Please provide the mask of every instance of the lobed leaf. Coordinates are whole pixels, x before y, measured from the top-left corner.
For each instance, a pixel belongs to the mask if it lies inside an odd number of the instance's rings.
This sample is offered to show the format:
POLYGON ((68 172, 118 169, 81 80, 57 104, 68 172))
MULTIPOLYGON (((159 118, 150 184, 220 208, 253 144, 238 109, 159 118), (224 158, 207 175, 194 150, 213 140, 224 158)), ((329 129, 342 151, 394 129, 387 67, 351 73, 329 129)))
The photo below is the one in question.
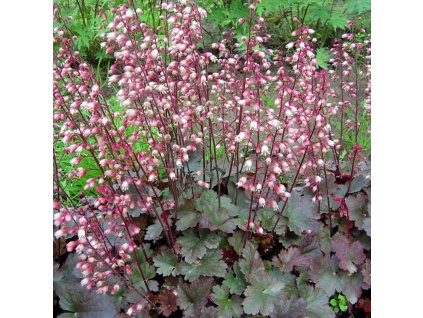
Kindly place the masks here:
POLYGON ((180 308, 185 311, 187 315, 193 315, 197 314, 201 318, 200 314, 203 308, 206 304, 208 300, 207 300, 210 293, 211 287, 213 283, 213 279, 209 278, 201 278, 191 284, 179 283, 177 290, 178 297, 177 299, 177 303, 180 308))
POLYGON ((219 318, 223 318, 240 317, 243 312, 241 304, 241 299, 237 296, 230 296, 228 288, 224 286, 219 286, 217 285, 213 287, 213 292, 211 296, 212 301, 218 306, 219 315, 218 316, 219 318))
POLYGON ((204 257, 192 264, 186 263, 182 263, 179 269, 178 273, 184 275, 186 280, 191 282, 197 280, 201 276, 208 276, 225 277, 226 275, 227 264, 222 260, 222 252, 219 250, 209 250, 204 256, 204 257))
POLYGON ((306 318, 334 318, 335 316, 334 312, 328 304, 329 298, 324 291, 318 288, 314 288, 311 286, 307 286, 301 293, 301 297, 305 300, 307 304, 306 309, 306 318))
POLYGON ((274 266, 280 268, 284 272, 288 273, 292 271, 296 266, 296 268, 307 267, 310 265, 310 259, 306 256, 302 254, 299 248, 295 247, 291 247, 286 250, 282 250, 278 255, 273 258, 272 263, 274 266))
POLYGON ((253 277, 262 273, 265 271, 264 265, 255 247, 251 242, 247 242, 242 254, 243 258, 239 262, 240 270, 245 276, 249 282, 253 277))
POLYGON ((296 190, 292 191, 291 196, 288 201, 284 214, 287 219, 287 225, 289 229, 299 235, 303 232, 307 230, 317 231, 320 229, 321 225, 319 221, 320 216, 317 211, 317 205, 313 204, 312 200, 312 196, 310 194, 300 193, 297 188, 296 190))
POLYGON ((284 286, 282 282, 275 279, 263 272, 254 277, 253 284, 248 286, 244 293, 246 297, 243 302, 243 306, 245 313, 255 315, 259 313, 266 316, 270 314, 273 310, 275 304, 281 300, 281 292, 284 286))
POLYGON ((181 252, 184 257, 186 262, 190 263, 194 263, 197 259, 201 259, 206 253, 208 248, 210 249, 218 247, 221 238, 216 234, 204 229, 200 229, 197 235, 193 229, 189 229, 184 232, 183 236, 179 237, 177 241, 181 246, 181 252))
POLYGON ((159 255, 153 258, 154 264, 156 268, 157 266, 157 273, 162 275, 165 276, 175 276, 177 273, 178 264, 178 260, 176 256, 168 249, 166 249, 159 255))
POLYGON ((176 294, 172 291, 168 289, 164 289, 160 294, 158 297, 158 301, 160 304, 160 314, 164 315, 165 317, 169 317, 171 314, 177 310, 177 298, 176 294))
POLYGON ((348 271, 351 273, 355 273, 357 270, 357 266, 362 264, 366 258, 364 254, 362 244, 358 241, 352 242, 344 236, 338 236, 332 240, 332 248, 335 253, 336 257, 340 260, 339 267, 344 270, 348 271))
POLYGON ((270 318, 306 318, 306 308, 307 304, 304 299, 293 296, 288 299, 282 301, 274 306, 274 310, 270 314, 270 318))
POLYGON ((195 206, 198 211, 202 212, 202 219, 200 222, 201 228, 208 228, 213 231, 218 230, 228 233, 232 233, 236 226, 236 225, 232 217, 238 214, 238 208, 230 203, 230 199, 226 197, 221 197, 221 205, 220 209, 218 199, 216 192, 209 190, 204 191, 199 199, 195 201, 195 206))

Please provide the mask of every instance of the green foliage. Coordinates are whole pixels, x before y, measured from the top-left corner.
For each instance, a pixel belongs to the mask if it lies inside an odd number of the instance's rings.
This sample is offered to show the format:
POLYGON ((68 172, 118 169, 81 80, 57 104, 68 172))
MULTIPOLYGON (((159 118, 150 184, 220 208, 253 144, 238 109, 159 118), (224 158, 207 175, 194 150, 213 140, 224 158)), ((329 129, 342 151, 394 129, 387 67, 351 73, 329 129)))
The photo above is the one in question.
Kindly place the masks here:
MULTIPOLYGON (((370 154, 371 150, 371 138, 369 132, 371 128, 370 115, 367 110, 363 110, 362 112, 358 114, 358 124, 359 122, 358 131, 358 138, 357 143, 362 147, 365 154, 370 154)), ((340 158, 343 160, 345 159, 348 153, 352 153, 354 148, 355 140, 355 128, 351 127, 352 128, 344 129, 344 133, 342 143, 343 149, 340 154, 340 158)), ((345 117, 351 116, 355 117, 354 111, 354 107, 349 107, 345 109, 345 117)), ((341 126, 340 121, 334 121, 331 123, 333 126, 335 131, 340 131, 341 126)))
POLYGON ((219 250, 211 250, 201 259, 192 264, 188 263, 182 263, 180 269, 180 273, 184 275, 186 280, 191 282, 197 280, 201 276, 208 276, 225 277, 226 273, 227 265, 222 259, 222 252, 219 250))
POLYGON ((196 211, 189 210, 185 209, 183 209, 178 212, 178 219, 179 219, 176 223, 176 227, 178 231, 184 231, 189 228, 195 227, 197 225, 200 218, 200 214, 196 211))
POLYGON ((232 233, 236 226, 236 225, 232 217, 238 215, 238 208, 234 205, 230 203, 230 199, 227 197, 221 197, 221 205, 219 209, 219 203, 217 193, 211 190, 208 190, 203 193, 199 199, 195 201, 195 206, 198 212, 202 212, 202 225, 208 228, 213 231, 216 230, 220 230, 227 233, 232 233))
POLYGON ((338 265, 338 261, 335 256, 329 257, 331 256, 327 255, 316 262, 315 266, 315 270, 311 272, 311 280, 316 283, 316 287, 322 290, 324 290, 327 295, 333 295, 337 291, 341 290, 342 282, 342 277, 339 275, 337 275, 338 265))
POLYGON ((155 222, 147 227, 147 230, 145 236, 145 240, 152 240, 154 241, 158 239, 161 235, 163 231, 163 227, 162 226, 158 220, 155 221, 155 222))
POLYGON ((248 286, 245 291, 244 294, 246 297, 243 302, 243 306, 245 313, 250 314, 256 315, 260 312, 263 315, 269 315, 273 310, 274 306, 281 298, 281 292, 284 286, 282 282, 262 272, 262 273, 251 276, 253 284, 248 286))
POLYGON ((178 260, 176 256, 170 250, 166 249, 161 253, 161 254, 153 258, 155 267, 157 267, 157 273, 162 275, 165 276, 171 276, 169 275, 175 276, 177 272, 178 264, 178 260))
POLYGON ((108 10, 109 9, 118 3, 124 1, 88 0, 77 0, 73 1, 63 0, 55 0, 56 3, 60 4, 61 14, 63 17, 72 16, 72 20, 66 24, 66 28, 72 35, 76 35, 78 37, 74 43, 81 56, 86 60, 96 64, 101 60, 106 58, 105 51, 100 49, 100 35, 104 32, 98 28, 103 24, 98 16, 100 9, 108 10))
POLYGON ((212 301, 218 306, 219 312, 219 318, 223 318, 240 317, 243 312, 241 304, 241 300, 239 296, 230 296, 228 287, 215 285, 213 288, 213 292, 211 296, 212 301))
POLYGON ((246 279, 250 282, 253 278, 255 276, 265 271, 264 265, 257 251, 255 246, 248 241, 242 253, 243 259, 239 261, 240 271, 245 275, 246 279))
MULTIPOLYGON (((291 32, 297 27, 293 17, 299 18, 303 23, 316 31, 316 35, 321 41, 322 45, 327 45, 330 40, 335 37, 340 35, 340 32, 346 29, 348 20, 355 19, 360 16, 363 17, 364 28, 370 25, 370 0, 335 0, 331 1, 327 0, 286 0, 282 1, 276 0, 262 0, 261 3, 256 5, 256 14, 265 17, 268 23, 268 27, 272 38, 268 45, 277 48, 281 48, 292 39, 291 32)), ((218 1, 202 0, 198 1, 199 5, 207 10, 208 15, 204 24, 206 31, 206 44, 212 42, 216 35, 227 29, 233 29, 236 39, 239 39, 246 34, 247 28, 247 24, 240 25, 238 21, 241 17, 248 21, 249 13, 248 8, 244 6, 242 1, 218 1)), ((325 68, 328 59, 320 53, 318 67, 325 68)), ((245 46, 242 42, 239 51, 245 51, 245 46)))
POLYGON ((348 303, 346 298, 344 295, 340 294, 336 295, 331 299, 329 303, 332 307, 335 313, 337 313, 340 311, 344 312, 347 311, 348 308, 347 303, 348 303))
POLYGON ((200 229, 197 234, 193 229, 189 229, 184 232, 182 236, 178 238, 177 242, 181 244, 182 248, 181 250, 182 254, 185 258, 185 261, 192 264, 203 257, 206 253, 207 249, 213 249, 218 247, 220 240, 219 236, 209 231, 204 229, 200 229))
POLYGON ((323 69, 326 70, 328 69, 328 63, 331 57, 331 52, 323 48, 318 48, 316 51, 316 62, 318 67, 323 69))
MULTIPOLYGON (((223 280, 223 285, 228 288, 231 293, 237 295, 241 295, 242 293, 245 289, 245 281, 244 281, 242 273, 238 271, 238 272, 235 276, 232 274, 227 274, 224 281, 223 280)), ((234 267, 235 269, 235 264, 234 267)))
MULTIPOLYGON (((149 263, 145 257, 144 253, 140 251, 138 254, 138 258, 140 266, 142 270, 147 281, 147 284, 150 290, 154 291, 158 291, 158 282, 154 279, 156 275, 156 271, 154 267, 149 263)), ((137 286, 140 286, 142 290, 147 291, 143 278, 139 270, 138 265, 136 265, 134 260, 133 264, 134 270, 134 280, 137 286)), ((147 257, 152 257, 152 251, 148 243, 144 245, 147 257)))
POLYGON ((228 243, 233 247, 235 251, 238 255, 242 255, 243 248, 244 234, 240 231, 235 231, 232 236, 228 238, 228 243))
POLYGON ((306 311, 306 317, 313 318, 334 318, 335 316, 333 311, 328 304, 329 298, 323 291, 317 288, 314 288, 310 286, 305 286, 301 293, 301 297, 305 300, 307 304, 306 311))

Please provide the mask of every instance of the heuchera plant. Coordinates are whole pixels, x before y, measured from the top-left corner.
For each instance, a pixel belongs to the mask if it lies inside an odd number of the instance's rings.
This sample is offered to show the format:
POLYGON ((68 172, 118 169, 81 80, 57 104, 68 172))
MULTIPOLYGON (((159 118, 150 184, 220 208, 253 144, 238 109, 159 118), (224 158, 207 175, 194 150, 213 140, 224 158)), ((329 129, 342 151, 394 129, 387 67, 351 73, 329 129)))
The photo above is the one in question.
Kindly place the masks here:
POLYGON ((354 304, 368 302, 370 279, 370 164, 358 142, 359 127, 358 116, 364 112, 370 115, 370 37, 357 23, 349 21, 350 31, 334 43, 330 70, 317 69, 314 32, 296 19, 298 29, 291 34, 297 38, 282 51, 267 49, 266 21, 255 14, 256 0, 247 5, 250 14, 237 22, 247 24, 248 32, 238 44, 229 29, 211 48, 204 46, 202 20, 207 14, 192 0, 179 0, 160 4, 160 24, 154 28, 139 21, 143 12, 130 3, 101 14, 105 25, 102 47, 116 59, 110 70, 107 87, 100 87, 90 66, 82 60, 74 47, 75 37, 65 31, 68 18, 61 16, 60 7, 54 6, 55 20, 64 26, 54 30, 55 55, 54 66, 54 218, 56 240, 65 241, 68 254, 65 264, 55 264, 55 290, 63 310, 92 317, 115 317, 119 311, 135 317, 235 317, 259 315, 269 317, 336 317, 328 300, 342 292, 348 302, 348 310, 354 310, 354 304), (70 197, 61 180, 74 178, 86 180, 79 200, 70 197), (343 162, 340 158, 344 138, 348 134, 356 141, 343 162), (65 153, 74 168, 66 175, 60 165, 65 153), (110 104, 110 92, 114 89, 119 104, 110 104), (95 166, 87 168, 87 160, 95 166))

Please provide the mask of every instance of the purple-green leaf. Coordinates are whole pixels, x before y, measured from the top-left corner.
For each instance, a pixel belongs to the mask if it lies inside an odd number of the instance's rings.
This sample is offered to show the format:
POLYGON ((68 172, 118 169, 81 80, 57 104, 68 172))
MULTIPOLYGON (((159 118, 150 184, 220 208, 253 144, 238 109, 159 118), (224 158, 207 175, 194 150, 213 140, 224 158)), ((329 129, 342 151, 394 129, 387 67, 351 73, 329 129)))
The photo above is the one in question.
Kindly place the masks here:
POLYGON ((298 268, 310 266, 310 259, 306 256, 302 254, 299 248, 295 247, 291 247, 286 250, 282 250, 278 255, 273 258, 272 264, 280 269, 284 272, 290 273, 294 268, 298 268))
POLYGON ((332 248, 340 262, 339 263, 339 267, 344 270, 348 271, 351 273, 355 273, 357 270, 357 266, 362 264, 365 259, 365 255, 363 251, 363 247, 361 243, 357 241, 353 242, 346 237, 338 235, 332 242, 332 248))

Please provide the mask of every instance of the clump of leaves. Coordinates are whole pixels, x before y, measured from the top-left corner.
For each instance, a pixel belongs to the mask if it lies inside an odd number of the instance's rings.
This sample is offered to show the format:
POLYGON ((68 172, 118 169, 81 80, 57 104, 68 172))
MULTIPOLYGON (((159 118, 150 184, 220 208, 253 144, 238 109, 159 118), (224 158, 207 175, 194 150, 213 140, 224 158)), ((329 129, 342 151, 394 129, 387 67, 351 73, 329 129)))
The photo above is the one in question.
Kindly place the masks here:
POLYGON ((329 302, 333 309, 335 313, 338 313, 340 311, 344 312, 347 311, 348 308, 347 303, 348 303, 346 298, 344 295, 340 294, 336 295, 332 298, 331 298, 330 302, 329 302))

